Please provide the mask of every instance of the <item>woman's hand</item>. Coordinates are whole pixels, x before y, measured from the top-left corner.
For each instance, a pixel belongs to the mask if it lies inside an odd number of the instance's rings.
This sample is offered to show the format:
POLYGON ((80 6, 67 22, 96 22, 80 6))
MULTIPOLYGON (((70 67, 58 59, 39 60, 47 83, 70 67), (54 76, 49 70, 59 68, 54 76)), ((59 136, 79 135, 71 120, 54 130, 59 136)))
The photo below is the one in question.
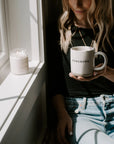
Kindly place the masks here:
POLYGON ((95 79, 101 76, 103 76, 113 82, 114 82, 114 69, 111 68, 107 66, 106 68, 100 71, 94 71, 92 76, 88 77, 75 76, 71 73, 69 73, 69 76, 74 79, 76 80, 83 81, 90 81, 95 79))
POLYGON ((63 95, 59 94, 55 96, 54 96, 52 100, 53 104, 54 107, 57 113, 58 120, 57 131, 57 137, 60 144, 69 144, 66 138, 66 131, 67 129, 67 133, 70 135, 72 135, 72 120, 67 111, 66 112, 66 108, 63 95))
POLYGON ((69 143, 66 138, 65 135, 66 137, 66 130, 67 130, 69 135, 72 135, 72 120, 70 116, 69 116, 67 112, 65 112, 62 116, 58 118, 57 133, 57 137, 60 144, 69 144, 69 143))
POLYGON ((74 79, 80 81, 90 81, 96 79, 101 76, 103 76, 103 73, 105 72, 100 71, 98 72, 94 72, 92 76, 88 77, 76 76, 71 73, 69 73, 69 76, 74 79))

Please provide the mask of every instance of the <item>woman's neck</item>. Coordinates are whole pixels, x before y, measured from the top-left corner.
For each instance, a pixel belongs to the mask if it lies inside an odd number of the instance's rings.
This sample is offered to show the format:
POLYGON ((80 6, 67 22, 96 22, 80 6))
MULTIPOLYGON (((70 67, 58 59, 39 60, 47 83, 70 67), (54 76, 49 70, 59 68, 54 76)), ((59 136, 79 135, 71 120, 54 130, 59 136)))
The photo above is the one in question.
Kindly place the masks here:
POLYGON ((88 22, 87 21, 83 21, 79 22, 81 21, 76 21, 75 24, 77 27, 82 28, 91 28, 88 22))

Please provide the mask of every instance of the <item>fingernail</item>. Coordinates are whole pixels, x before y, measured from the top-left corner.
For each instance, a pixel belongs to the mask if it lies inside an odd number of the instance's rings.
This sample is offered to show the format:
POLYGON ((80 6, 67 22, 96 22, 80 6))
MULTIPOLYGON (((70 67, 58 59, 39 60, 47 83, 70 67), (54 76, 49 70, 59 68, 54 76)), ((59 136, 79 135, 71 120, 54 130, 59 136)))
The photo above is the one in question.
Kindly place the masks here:
POLYGON ((72 133, 71 131, 69 134, 70 136, 74 134, 72 133))
POLYGON ((95 72, 94 75, 95 77, 97 74, 97 72, 95 72))
POLYGON ((72 76, 70 72, 69 74, 70 78, 72 76))
POLYGON ((79 79, 79 80, 83 77, 78 76, 77 79, 79 79))

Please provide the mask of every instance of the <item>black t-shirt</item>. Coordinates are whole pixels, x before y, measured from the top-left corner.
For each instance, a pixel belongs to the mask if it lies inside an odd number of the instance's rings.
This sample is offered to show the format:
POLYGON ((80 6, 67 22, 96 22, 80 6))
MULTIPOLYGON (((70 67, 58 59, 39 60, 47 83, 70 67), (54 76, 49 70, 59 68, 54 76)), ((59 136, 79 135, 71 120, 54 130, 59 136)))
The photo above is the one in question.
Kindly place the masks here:
MULTIPOLYGON (((66 97, 93 97, 98 96, 101 94, 113 94, 114 92, 114 83, 103 77, 102 76, 98 78, 88 82, 83 82, 75 80, 70 77, 69 78, 70 68, 70 48, 74 46, 83 45, 84 45, 82 39, 79 34, 78 30, 80 29, 81 32, 85 42, 86 42, 86 45, 90 46, 91 42, 94 38, 94 35, 92 29, 76 28, 78 27, 72 26, 71 30, 72 32, 72 43, 69 47, 67 54, 66 55, 63 51, 62 52, 60 47, 58 37, 59 39, 59 34, 56 35, 56 38, 52 38, 52 47, 50 52, 52 53, 50 56, 49 66, 48 71, 50 74, 48 75, 50 75, 48 80, 50 85, 50 95, 55 96, 53 95, 60 94, 61 94, 65 96, 66 97), (56 44, 56 46, 54 46, 54 41, 56 44)), ((107 47, 109 47, 108 56, 107 54, 108 60, 108 65, 113 68, 114 68, 114 53, 111 49, 107 43, 107 47)), ((97 60, 97 64, 102 62, 102 58, 100 56, 97 60)), ((112 39, 111 42, 112 46, 114 46, 114 39, 112 39)))

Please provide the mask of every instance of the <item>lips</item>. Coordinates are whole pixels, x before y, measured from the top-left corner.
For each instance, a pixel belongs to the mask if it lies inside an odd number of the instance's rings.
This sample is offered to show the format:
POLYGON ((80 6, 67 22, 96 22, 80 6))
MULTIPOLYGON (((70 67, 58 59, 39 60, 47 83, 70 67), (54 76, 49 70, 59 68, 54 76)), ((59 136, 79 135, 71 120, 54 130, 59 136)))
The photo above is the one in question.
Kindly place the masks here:
POLYGON ((76 13, 84 13, 86 11, 84 10, 75 10, 76 13))

